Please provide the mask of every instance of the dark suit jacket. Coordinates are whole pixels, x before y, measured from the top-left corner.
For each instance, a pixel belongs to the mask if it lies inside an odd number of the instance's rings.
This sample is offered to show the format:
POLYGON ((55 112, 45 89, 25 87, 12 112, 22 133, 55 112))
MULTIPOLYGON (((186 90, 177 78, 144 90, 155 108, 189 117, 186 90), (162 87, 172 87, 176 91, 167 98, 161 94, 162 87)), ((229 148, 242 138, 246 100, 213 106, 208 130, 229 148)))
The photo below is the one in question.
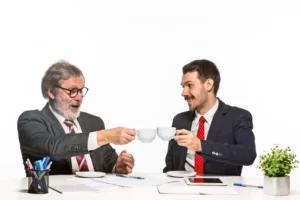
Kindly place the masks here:
POLYGON ((41 159, 46 156, 50 156, 50 158, 53 162, 50 173, 51 175, 58 174, 72 174, 71 157, 76 155, 90 153, 94 168, 95 171, 100 171, 108 173, 111 173, 116 162, 118 156, 113 148, 109 144, 101 146, 101 147, 93 151, 89 152, 87 148, 89 133, 95 131, 105 129, 102 119, 87 113, 81 112, 78 121, 81 127, 83 133, 79 134, 65 134, 64 129, 49 108, 48 104, 40 111, 38 110, 26 111, 21 114, 18 120, 18 133, 21 151, 25 169, 26 169, 25 162, 28 157, 31 162, 41 159))
MULTIPOLYGON (((219 106, 213 118, 206 140, 201 140, 202 152, 197 154, 204 157, 204 174, 223 175, 241 175, 243 165, 251 165, 254 161, 256 157, 255 137, 252 131, 253 127, 252 120, 252 115, 247 111, 240 108, 227 105, 219 99, 219 106)), ((166 167, 162 170, 165 172, 175 170, 185 170, 185 165, 187 153, 187 148, 178 145, 174 139, 169 141, 168 150, 165 161, 166 161, 166 167)), ((195 117, 195 112, 188 111, 179 114, 174 117, 172 126, 178 129, 182 129, 191 130, 192 122, 195 117)))

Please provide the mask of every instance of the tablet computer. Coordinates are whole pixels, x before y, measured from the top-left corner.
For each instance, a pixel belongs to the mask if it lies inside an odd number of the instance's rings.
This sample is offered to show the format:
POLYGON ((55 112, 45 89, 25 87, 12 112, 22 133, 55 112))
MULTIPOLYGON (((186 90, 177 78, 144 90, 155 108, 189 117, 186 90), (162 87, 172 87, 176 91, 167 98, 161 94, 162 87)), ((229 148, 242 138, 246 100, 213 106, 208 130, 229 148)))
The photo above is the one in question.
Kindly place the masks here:
POLYGON ((185 180, 186 184, 191 185, 199 185, 216 186, 224 186, 228 185, 224 183, 218 178, 198 177, 187 177, 189 178, 185 178, 185 180))

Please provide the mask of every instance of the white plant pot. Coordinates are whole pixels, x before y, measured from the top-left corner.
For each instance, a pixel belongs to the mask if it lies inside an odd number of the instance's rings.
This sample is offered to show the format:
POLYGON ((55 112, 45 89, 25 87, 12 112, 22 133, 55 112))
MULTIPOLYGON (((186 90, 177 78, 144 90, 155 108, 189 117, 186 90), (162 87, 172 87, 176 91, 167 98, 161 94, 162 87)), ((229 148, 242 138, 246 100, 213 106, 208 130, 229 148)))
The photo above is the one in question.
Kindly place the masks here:
POLYGON ((281 196, 290 194, 290 178, 289 176, 281 177, 269 177, 265 176, 264 179, 264 193, 268 195, 281 196))

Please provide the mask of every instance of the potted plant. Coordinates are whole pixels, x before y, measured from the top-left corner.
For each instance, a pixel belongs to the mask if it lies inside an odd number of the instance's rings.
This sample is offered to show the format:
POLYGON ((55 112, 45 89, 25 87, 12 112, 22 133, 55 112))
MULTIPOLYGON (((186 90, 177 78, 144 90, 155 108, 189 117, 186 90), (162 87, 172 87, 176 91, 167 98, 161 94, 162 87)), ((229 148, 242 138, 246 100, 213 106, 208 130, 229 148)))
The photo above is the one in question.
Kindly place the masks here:
POLYGON ((290 179, 289 175, 292 170, 298 167, 299 162, 296 158, 295 154, 291 152, 291 150, 289 146, 284 149, 280 149, 278 144, 274 147, 270 149, 271 151, 261 155, 260 156, 258 168, 262 170, 264 174, 264 193, 270 195, 277 195, 275 196, 284 195, 289 195, 290 191, 290 179))

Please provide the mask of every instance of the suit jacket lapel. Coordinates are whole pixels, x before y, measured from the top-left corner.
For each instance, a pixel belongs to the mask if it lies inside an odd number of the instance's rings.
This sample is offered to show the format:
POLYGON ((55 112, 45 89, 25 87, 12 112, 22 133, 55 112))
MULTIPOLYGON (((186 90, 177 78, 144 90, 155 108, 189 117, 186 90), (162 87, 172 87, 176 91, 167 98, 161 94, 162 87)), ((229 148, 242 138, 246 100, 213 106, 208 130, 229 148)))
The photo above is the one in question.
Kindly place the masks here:
POLYGON ((221 127, 222 119, 222 113, 219 113, 221 112, 217 110, 214 116, 210 127, 209 130, 207 137, 207 140, 210 141, 214 141, 216 140, 219 133, 220 127, 221 127))
POLYGON ((54 115, 50 109, 49 106, 48 102, 45 107, 42 109, 42 113, 45 118, 47 118, 51 125, 52 130, 54 135, 58 136, 64 134, 65 134, 65 132, 63 128, 56 117, 54 115))
MULTIPOLYGON (((65 134, 65 132, 63 128, 58 120, 54 115, 50 109, 49 106, 48 102, 42 110, 42 113, 44 117, 48 119, 51 125, 52 130, 53 134, 57 136, 65 134)), ((72 171, 72 169, 71 158, 67 158, 63 160, 65 160, 69 167, 70 171, 72 171)))
POLYGON ((223 126, 222 123, 224 123, 224 120, 222 120, 224 114, 226 114, 228 110, 228 107, 219 99, 218 98, 219 102, 219 106, 214 116, 208 133, 207 140, 212 141, 216 141, 217 138, 221 127, 223 126))
POLYGON ((80 116, 77 118, 79 125, 80 123, 80 125, 82 132, 82 133, 86 133, 89 132, 87 126, 87 124, 84 119, 80 116))

